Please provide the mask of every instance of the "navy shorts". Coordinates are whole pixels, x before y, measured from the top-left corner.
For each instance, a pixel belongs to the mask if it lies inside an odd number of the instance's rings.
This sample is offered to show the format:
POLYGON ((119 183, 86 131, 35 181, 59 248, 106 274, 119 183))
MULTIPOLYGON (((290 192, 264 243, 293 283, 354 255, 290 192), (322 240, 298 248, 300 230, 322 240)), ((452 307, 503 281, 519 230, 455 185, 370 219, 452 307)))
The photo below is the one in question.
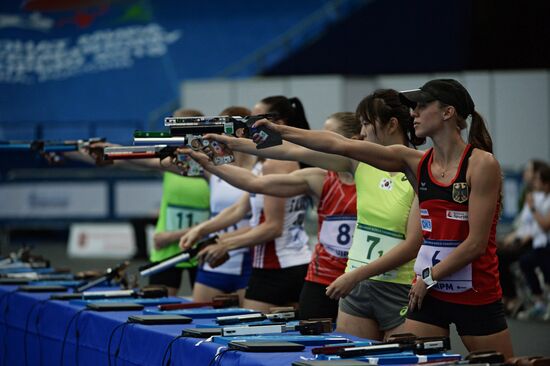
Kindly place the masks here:
POLYGON ((250 273, 244 273, 240 275, 235 275, 209 271, 199 268, 197 272, 196 282, 204 285, 209 287, 217 289, 225 293, 232 293, 238 291, 236 290, 244 289, 247 287, 250 277, 250 273))

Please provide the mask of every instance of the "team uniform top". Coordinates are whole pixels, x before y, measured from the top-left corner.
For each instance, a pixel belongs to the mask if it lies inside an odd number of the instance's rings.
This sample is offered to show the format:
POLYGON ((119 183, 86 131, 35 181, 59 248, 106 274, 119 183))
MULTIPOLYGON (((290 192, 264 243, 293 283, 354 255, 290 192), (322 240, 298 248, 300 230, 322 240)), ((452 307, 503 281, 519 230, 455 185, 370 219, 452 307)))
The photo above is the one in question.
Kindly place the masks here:
MULTIPOLYGON (((467 145, 462 156, 456 175, 448 185, 440 184, 431 173, 431 166, 433 158, 433 148, 427 151, 420 162, 418 169, 418 192, 420 207, 422 229, 424 241, 418 255, 414 271, 419 275, 424 268, 433 266, 447 256, 468 237, 469 231, 468 211, 469 203, 469 188, 466 178, 468 162, 473 150, 472 145, 467 145)), ((433 297, 448 302, 472 305, 480 305, 492 303, 500 299, 502 295, 499 279, 495 237, 498 218, 499 204, 498 204, 492 222, 488 244, 485 253, 466 266, 449 276, 438 281, 429 293, 433 297)))
MULTIPOLYGON (((245 192, 231 185, 215 175, 211 175, 210 180, 210 205, 212 217, 218 215, 221 211, 237 202, 245 192)), ((202 270, 213 272, 236 275, 241 275, 251 266, 248 248, 242 248, 228 252, 230 258, 220 266, 213 268, 206 263, 202 266, 202 270)), ((214 234, 222 234, 234 231, 249 224, 249 217, 246 217, 235 224, 220 231, 214 234)))
MULTIPOLYGON (((203 178, 179 176, 173 173, 167 172, 163 174, 163 188, 160 209, 155 232, 173 231, 188 228, 208 219, 210 214, 209 205, 209 199, 210 191, 207 183, 203 178)), ((176 241, 168 246, 157 250, 153 248, 149 259, 153 262, 161 261, 182 251, 176 241)), ((196 265, 196 260, 188 262, 183 262, 177 266, 185 268, 191 267, 196 265)))
MULTIPOLYGON (((264 269, 276 269, 292 267, 309 263, 311 259, 311 252, 308 245, 308 237, 304 228, 304 223, 307 210, 311 203, 311 199, 305 195, 300 195, 287 198, 285 204, 285 214, 283 226, 283 231, 281 236, 268 242, 257 245, 253 247, 253 260, 252 264, 253 268, 264 269)), ((250 202, 252 214, 250 221, 250 226, 256 226, 265 222, 264 205, 264 196, 259 194, 250 193, 250 202)), ((253 171, 261 175, 261 165, 257 165, 253 171)))
MULTIPOLYGON (((390 173, 360 162, 355 170, 355 181, 358 194, 357 199, 357 222, 350 251, 346 272, 350 271, 363 265, 367 265, 380 257, 402 241, 405 237, 410 208, 414 199, 415 193, 413 188, 403 173, 390 173)), ((415 276, 413 270, 414 260, 390 271, 370 278, 371 280, 410 285, 415 276)))
POLYGON ((306 280, 312 282, 329 285, 337 278, 344 273, 347 264, 348 252, 351 246, 354 228, 356 224, 357 208, 357 197, 355 184, 346 184, 341 181, 337 173, 328 171, 325 178, 318 207, 318 242, 315 247, 312 259, 309 265, 306 280))

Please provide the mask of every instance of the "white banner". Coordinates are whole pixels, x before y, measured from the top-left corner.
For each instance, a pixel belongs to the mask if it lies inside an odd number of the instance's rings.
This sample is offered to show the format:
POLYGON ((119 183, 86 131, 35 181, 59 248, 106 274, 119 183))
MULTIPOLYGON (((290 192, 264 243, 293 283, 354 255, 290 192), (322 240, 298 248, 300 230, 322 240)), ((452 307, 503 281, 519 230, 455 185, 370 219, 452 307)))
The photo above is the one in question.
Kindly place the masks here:
POLYGON ((129 259, 136 253, 135 237, 133 227, 129 224, 124 223, 118 224, 98 224, 82 223, 80 224, 72 224, 70 228, 69 238, 68 253, 69 257, 88 258, 98 258, 129 259))
POLYGON ((108 214, 108 184, 103 182, 79 183, 55 183, 51 182, 45 183, 21 183, 0 185, 0 218, 7 219, 45 219, 56 218, 63 219, 86 218, 106 218, 108 214))
MULTIPOLYGON (((28 84, 62 79, 83 74, 115 69, 130 69, 138 59, 163 57, 167 54, 168 46, 180 39, 181 30, 167 31, 160 24, 153 23, 145 25, 138 25, 99 30, 81 35, 74 40, 66 37, 40 40, 14 39, 0 39, 0 83, 17 83, 28 84)), ((0 14, 0 21, 6 19, 4 14, 0 14)), ((18 14, 11 17, 19 17, 18 14)))

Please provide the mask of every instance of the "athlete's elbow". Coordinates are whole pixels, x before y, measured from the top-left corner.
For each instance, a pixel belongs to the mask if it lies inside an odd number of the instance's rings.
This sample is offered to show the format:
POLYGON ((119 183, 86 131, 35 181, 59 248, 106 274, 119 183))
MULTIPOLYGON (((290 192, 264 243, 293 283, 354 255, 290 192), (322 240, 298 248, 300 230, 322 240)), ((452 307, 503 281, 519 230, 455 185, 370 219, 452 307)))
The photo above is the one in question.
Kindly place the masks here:
POLYGON ((270 225, 268 229, 268 232, 271 239, 274 239, 279 237, 283 235, 283 230, 282 226, 278 225, 270 225))
POLYGON ((270 193, 268 189, 267 185, 263 184, 259 181, 253 181, 244 189, 247 191, 251 193, 262 194, 269 194, 270 193))
POLYGON ((485 254, 487 249, 487 240, 479 240, 472 242, 472 243, 470 247, 470 252, 472 256, 474 259, 479 257, 485 254))

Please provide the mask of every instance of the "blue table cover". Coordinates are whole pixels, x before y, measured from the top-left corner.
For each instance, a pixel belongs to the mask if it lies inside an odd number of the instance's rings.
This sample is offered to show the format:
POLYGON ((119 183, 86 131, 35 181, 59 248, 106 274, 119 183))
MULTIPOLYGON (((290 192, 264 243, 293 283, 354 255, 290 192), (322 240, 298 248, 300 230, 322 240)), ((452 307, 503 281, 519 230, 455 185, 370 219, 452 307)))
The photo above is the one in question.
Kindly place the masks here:
MULTIPOLYGON (((310 346, 299 352, 269 353, 249 353, 238 351, 228 351, 226 345, 203 339, 191 338, 181 338, 174 340, 186 328, 193 328, 201 324, 213 324, 215 315, 211 318, 194 318, 192 323, 184 325, 144 325, 126 322, 129 315, 140 314, 144 311, 94 312, 66 301, 49 300, 50 293, 36 293, 16 292, 17 286, 0 286, 0 365, 74 365, 78 366, 117 365, 137 366, 146 365, 162 365, 163 356, 168 345, 173 341, 170 366, 206 365, 273 366, 290 365, 295 361, 306 359, 315 359, 310 346), (107 357, 109 348, 111 357, 107 357)), ((332 333, 335 337, 340 336, 354 341, 363 340, 349 335, 332 333)), ((300 334, 289 334, 295 336, 300 334)))

